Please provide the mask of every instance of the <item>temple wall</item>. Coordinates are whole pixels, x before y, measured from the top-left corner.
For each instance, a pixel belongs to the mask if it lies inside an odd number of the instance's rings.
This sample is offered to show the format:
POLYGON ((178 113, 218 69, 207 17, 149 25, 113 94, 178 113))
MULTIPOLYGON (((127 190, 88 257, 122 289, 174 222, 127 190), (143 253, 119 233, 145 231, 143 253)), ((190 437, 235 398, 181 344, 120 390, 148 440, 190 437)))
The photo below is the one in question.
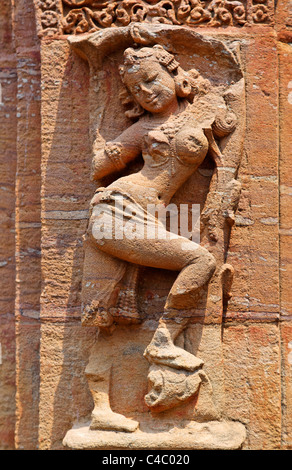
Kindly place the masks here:
MULTIPOLYGON (((83 237, 88 221, 88 206, 96 185, 90 181, 91 147, 89 132, 89 66, 69 47, 67 30, 61 30, 60 11, 56 8, 59 24, 42 19, 43 12, 30 0, 2 1, 0 16, 0 39, 4 46, 0 59, 0 173, 0 272, 1 276, 0 313, 0 341, 1 345, 0 380, 0 449, 61 449, 64 436, 74 423, 88 418, 93 406, 84 372, 91 348, 98 334, 97 328, 81 326, 81 287, 84 251, 83 237)), ((221 325, 211 322, 205 330, 201 355, 208 357, 218 347, 212 337, 222 337, 224 381, 223 419, 242 422, 248 431, 243 449, 292 449, 292 305, 291 294, 292 254, 291 227, 292 163, 292 4, 284 0, 278 0, 276 7, 269 0, 270 21, 242 26, 194 27, 201 34, 239 44, 242 70, 245 80, 246 129, 243 154, 239 175, 242 192, 231 236, 227 259, 236 268, 231 297, 221 325)), ((147 314, 161 307, 172 278, 169 272, 148 269, 144 272, 139 295, 141 308, 147 314)), ((145 390, 139 360, 129 354, 124 361, 125 376, 145 390), (128 360, 132 362, 137 378, 131 375, 128 360)), ((112 392, 114 411, 134 410, 120 394, 127 385, 121 380, 119 389, 112 392)), ((116 94, 111 88, 109 66, 100 76, 99 86, 107 90, 109 99, 116 94)), ((196 347, 199 334, 197 324, 192 324, 185 335, 185 344, 196 347)), ((135 406, 143 411, 142 394, 137 392, 135 406)), ((216 361, 209 367, 216 386, 216 361)), ((119 127, 125 126, 125 118, 121 117, 119 127)))

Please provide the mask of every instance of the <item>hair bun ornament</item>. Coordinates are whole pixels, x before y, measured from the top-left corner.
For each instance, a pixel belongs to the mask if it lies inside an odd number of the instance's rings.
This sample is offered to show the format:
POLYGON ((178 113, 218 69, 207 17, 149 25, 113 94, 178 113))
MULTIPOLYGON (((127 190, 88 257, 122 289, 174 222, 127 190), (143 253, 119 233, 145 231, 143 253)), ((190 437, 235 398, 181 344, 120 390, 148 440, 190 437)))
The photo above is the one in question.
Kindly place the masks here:
POLYGON ((179 63, 175 60, 174 56, 167 51, 160 45, 156 45, 152 48, 155 50, 156 54, 155 54, 160 64, 167 68, 169 72, 173 72, 174 71, 179 67, 179 63))
POLYGON ((131 66, 138 62, 142 61, 141 60, 154 58, 171 73, 178 69, 179 63, 175 59, 173 55, 165 50, 161 45, 154 45, 152 48, 146 47, 141 48, 136 50, 131 47, 127 48, 124 53, 124 68, 122 73, 125 72, 125 68, 128 66, 131 66))

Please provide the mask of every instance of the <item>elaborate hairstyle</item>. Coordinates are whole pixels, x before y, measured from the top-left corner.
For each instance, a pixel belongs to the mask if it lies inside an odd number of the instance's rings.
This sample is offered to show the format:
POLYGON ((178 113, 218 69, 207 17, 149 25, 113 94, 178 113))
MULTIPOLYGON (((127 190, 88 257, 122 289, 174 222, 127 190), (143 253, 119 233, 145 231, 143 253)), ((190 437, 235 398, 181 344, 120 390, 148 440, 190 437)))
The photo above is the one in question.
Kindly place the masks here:
MULTIPOLYGON (((168 52, 160 45, 155 45, 152 47, 144 47, 139 49, 127 48, 124 53, 124 60, 123 64, 119 69, 122 81, 125 85, 125 75, 128 69, 133 67, 138 64, 143 60, 150 58, 155 59, 172 75, 175 83, 176 93, 178 97, 187 99, 191 102, 195 95, 208 93, 210 83, 200 75, 198 71, 194 69, 188 72, 184 71, 176 60, 174 56, 168 52)), ((120 98, 122 103, 126 109, 125 113, 128 118, 136 118, 142 115, 146 111, 137 102, 134 97, 126 87, 120 94, 120 98)))

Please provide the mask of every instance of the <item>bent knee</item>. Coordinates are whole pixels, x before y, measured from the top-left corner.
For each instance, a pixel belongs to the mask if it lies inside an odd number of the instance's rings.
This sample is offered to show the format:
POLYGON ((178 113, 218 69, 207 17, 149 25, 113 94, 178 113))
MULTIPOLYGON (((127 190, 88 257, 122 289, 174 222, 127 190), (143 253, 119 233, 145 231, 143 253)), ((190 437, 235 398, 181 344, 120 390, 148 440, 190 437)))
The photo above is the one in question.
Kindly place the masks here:
POLYGON ((216 267, 216 260, 214 256, 205 248, 200 246, 196 251, 196 256, 192 261, 192 263, 197 264, 199 259, 200 260, 199 262, 201 266, 205 272, 209 273, 209 277, 211 277, 215 271, 216 267))

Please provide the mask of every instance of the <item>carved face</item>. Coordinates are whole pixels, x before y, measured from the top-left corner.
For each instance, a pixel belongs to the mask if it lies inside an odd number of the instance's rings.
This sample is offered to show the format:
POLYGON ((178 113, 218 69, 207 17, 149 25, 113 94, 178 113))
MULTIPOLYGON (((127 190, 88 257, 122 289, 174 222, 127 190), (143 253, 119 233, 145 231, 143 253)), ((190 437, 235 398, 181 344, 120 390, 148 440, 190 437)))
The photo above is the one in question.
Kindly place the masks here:
POLYGON ((127 87, 133 95, 138 103, 146 110, 152 113, 158 113, 165 112, 177 102, 174 79, 172 77, 155 59, 145 59, 127 68, 124 77, 124 81, 127 87))

